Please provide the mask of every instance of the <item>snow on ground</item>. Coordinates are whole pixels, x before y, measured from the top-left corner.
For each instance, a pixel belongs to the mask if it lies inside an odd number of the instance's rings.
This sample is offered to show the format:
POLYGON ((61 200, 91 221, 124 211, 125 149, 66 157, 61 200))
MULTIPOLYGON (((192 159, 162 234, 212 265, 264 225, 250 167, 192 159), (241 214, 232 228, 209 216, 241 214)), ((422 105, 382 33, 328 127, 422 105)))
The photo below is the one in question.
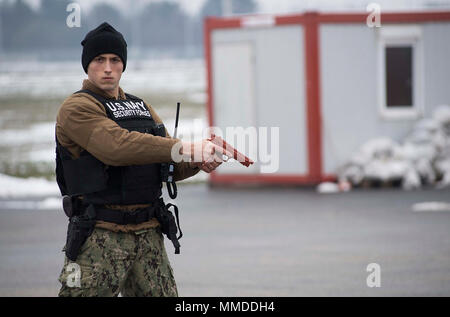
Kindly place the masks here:
POLYGON ((42 196, 59 196, 60 192, 58 187, 56 181, 51 181, 41 178, 28 178, 26 179, 9 176, 0 173, 0 197, 3 198, 31 197, 42 196))
POLYGON ((425 202, 417 203, 412 206, 412 211, 417 212, 421 212, 442 211, 450 211, 450 203, 444 202, 433 201, 431 202, 425 202))
POLYGON ((62 210, 62 197, 49 197, 48 198, 44 198, 40 200, 0 200, 0 210, 22 210, 20 211, 27 210, 31 211, 38 210, 62 210))
POLYGON ((18 146, 26 144, 50 143, 54 143, 55 134, 55 122, 45 122, 39 123, 32 124, 29 128, 25 129, 6 129, 0 130, 0 146, 18 146))

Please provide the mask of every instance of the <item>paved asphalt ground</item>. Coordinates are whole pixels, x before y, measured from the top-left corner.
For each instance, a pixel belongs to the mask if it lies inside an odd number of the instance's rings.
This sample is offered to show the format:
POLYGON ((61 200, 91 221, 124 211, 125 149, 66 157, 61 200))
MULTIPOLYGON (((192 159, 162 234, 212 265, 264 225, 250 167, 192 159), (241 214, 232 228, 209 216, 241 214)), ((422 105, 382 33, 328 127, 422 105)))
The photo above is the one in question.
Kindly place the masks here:
MULTIPOLYGON (((297 188, 227 189, 210 189, 205 185, 179 185, 178 205, 181 213, 181 225, 183 232, 181 255, 174 255, 171 243, 166 239, 166 246, 175 274, 180 296, 441 296, 450 296, 450 212, 413 212, 411 207, 414 203, 429 201, 450 201, 450 190, 423 190, 406 192, 396 189, 357 190, 340 194, 318 194, 313 189, 297 188), (381 269, 381 287, 369 288, 365 282, 369 274, 366 270, 369 263, 378 263, 381 269)), ((56 296, 59 288, 57 278, 63 263, 63 248, 67 220, 61 210, 0 210, 0 296, 56 296)))

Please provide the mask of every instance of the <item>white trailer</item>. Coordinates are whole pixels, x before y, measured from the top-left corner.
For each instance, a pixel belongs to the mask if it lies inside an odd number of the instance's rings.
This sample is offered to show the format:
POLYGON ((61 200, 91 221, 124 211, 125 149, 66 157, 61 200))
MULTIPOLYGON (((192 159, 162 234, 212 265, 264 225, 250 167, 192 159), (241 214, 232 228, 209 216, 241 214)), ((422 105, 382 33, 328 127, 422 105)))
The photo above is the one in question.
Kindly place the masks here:
MULTIPOLYGON (((225 164, 210 175, 212 184, 229 183, 313 184, 323 181, 335 179, 337 170, 361 144, 372 138, 386 136, 396 140, 402 139, 417 120, 430 114, 437 105, 450 103, 450 11, 426 12, 381 13, 380 28, 368 22, 368 13, 308 13, 284 16, 244 16, 224 18, 206 18, 205 23, 205 53, 207 68, 208 97, 207 108, 209 125, 218 127, 225 131, 227 127, 279 127, 279 168, 274 173, 264 173, 256 147, 245 149, 245 153, 258 162, 247 169, 237 164, 225 164)), ((233 145, 233 140, 225 140, 233 145)))

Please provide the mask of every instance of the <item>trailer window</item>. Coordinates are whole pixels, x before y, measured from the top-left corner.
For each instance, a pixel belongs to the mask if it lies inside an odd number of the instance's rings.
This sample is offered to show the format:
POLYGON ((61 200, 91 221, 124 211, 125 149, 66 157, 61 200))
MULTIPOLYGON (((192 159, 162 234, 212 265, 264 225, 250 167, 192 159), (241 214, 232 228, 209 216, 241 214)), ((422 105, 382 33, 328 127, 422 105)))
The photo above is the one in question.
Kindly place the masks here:
POLYGON ((379 32, 379 90, 380 112, 381 116, 385 118, 398 118, 402 119, 407 118, 415 119, 423 113, 422 70, 422 50, 421 31, 418 26, 383 26, 379 32))
POLYGON ((385 47, 385 65, 386 99, 386 107, 412 107, 413 105, 412 85, 413 81, 412 73, 412 56, 413 50, 411 46, 403 46, 399 47, 385 47))

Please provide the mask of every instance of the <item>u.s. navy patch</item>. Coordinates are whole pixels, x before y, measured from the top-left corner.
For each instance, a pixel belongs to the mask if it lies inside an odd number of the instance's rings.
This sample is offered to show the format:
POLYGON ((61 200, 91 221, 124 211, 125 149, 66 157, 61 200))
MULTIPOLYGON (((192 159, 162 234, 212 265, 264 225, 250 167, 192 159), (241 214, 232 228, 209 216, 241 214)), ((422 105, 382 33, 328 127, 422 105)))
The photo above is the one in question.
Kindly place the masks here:
POLYGON ((126 119, 137 118, 142 117, 151 118, 150 112, 147 108, 143 100, 133 100, 135 101, 129 100, 123 100, 105 101, 104 104, 107 111, 113 119, 126 119))

